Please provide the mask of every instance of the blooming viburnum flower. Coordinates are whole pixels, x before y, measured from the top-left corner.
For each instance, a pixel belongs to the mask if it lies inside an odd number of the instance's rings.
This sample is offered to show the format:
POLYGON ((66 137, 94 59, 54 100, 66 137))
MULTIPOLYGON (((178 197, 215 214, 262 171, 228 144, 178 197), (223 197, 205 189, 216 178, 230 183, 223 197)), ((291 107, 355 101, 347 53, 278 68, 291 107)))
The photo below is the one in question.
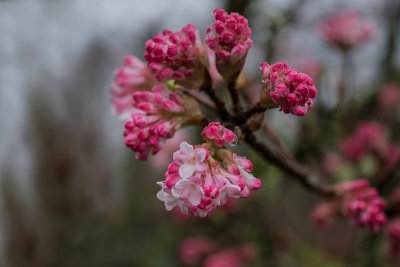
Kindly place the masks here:
POLYGON ((322 22, 320 26, 321 33, 326 40, 342 49, 346 50, 362 44, 370 40, 373 34, 374 30, 374 23, 370 20, 362 16, 358 11, 350 9, 342 10, 336 14, 322 22))
MULTIPOLYGON (((251 175, 252 164, 248 159, 241 157, 234 153, 219 145, 221 141, 218 141, 218 145, 207 143, 193 147, 189 144, 185 142, 181 143, 180 150, 176 151, 173 156, 173 161, 169 166, 165 176, 165 182, 158 183, 162 188, 157 195, 160 200, 165 202, 165 206, 167 210, 172 210, 177 204, 183 213, 203 217, 209 215, 214 208, 225 204, 228 198, 233 198, 246 197, 250 194, 250 190, 257 189, 261 186, 260 180, 251 175)), ((209 129, 215 128, 216 124, 212 123, 202 132, 213 132, 209 129)), ((218 132, 224 135, 228 130, 219 125, 218 132)), ((230 137, 224 140, 232 141, 236 139, 236 135, 234 138, 230 137)))
POLYGON ((384 200, 379 196, 378 192, 375 188, 371 187, 368 181, 364 179, 360 179, 358 180, 338 183, 334 188, 339 198, 317 205, 313 212, 312 217, 313 221, 318 225, 325 226, 332 222, 334 218, 341 214, 349 218, 350 220, 355 226, 360 227, 368 226, 370 230, 374 233, 378 231, 381 225, 385 223, 387 219, 384 211, 386 204, 384 200))
POLYGON ((119 115, 124 119, 128 118, 130 114, 133 109, 132 102, 132 94, 137 91, 151 90, 151 88, 157 83, 147 65, 135 56, 129 55, 124 58, 124 64, 126 65, 118 69, 114 73, 114 83, 111 89, 112 101, 115 112, 119 115))
POLYGON ((167 30, 157 34, 153 39, 146 42, 146 52, 144 53, 144 57, 148 62, 148 66, 153 72, 156 79, 160 82, 165 82, 169 80, 174 80, 176 84, 178 84, 188 88, 200 88, 203 83, 205 70, 207 66, 207 56, 205 47, 200 40, 197 28, 193 24, 188 24, 181 29, 180 31, 174 32, 167 30))
POLYGON ((154 86, 151 91, 140 91, 133 93, 133 102, 134 110, 132 111, 131 118, 125 122, 125 127, 124 131, 125 143, 128 147, 137 152, 136 157, 141 160, 146 160, 150 151, 154 154, 159 151, 164 140, 173 136, 176 130, 189 121, 201 117, 201 115, 198 104, 195 100, 178 92, 173 92, 164 86, 154 86))
POLYGON ((263 90, 261 100, 261 104, 266 107, 280 106, 281 110, 286 113, 291 113, 298 116, 304 116, 313 104, 313 98, 315 98, 317 94, 317 90, 314 85, 313 80, 306 74, 299 73, 294 69, 289 68, 288 64, 279 62, 274 64, 271 66, 266 62, 264 62, 261 67, 261 71, 263 86, 263 90))
POLYGON ((251 34, 251 29, 249 28, 247 19, 237 13, 228 14, 225 10, 219 9, 215 9, 213 13, 215 18, 216 22, 209 26, 206 32, 207 34, 206 43, 210 49, 214 50, 216 55, 216 65, 219 72, 225 79, 229 81, 234 78, 236 78, 242 69, 248 52, 252 45, 251 34))

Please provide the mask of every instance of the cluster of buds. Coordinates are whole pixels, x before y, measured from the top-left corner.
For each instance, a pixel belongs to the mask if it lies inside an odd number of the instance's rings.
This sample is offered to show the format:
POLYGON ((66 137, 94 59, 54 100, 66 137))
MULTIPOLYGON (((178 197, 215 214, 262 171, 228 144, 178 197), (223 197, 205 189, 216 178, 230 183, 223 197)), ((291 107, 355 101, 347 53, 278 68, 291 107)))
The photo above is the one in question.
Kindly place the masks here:
POLYGON ((400 218, 396 218, 389 221, 386 227, 386 234, 389 239, 390 249, 389 254, 394 258, 399 258, 400 256, 400 218))
MULTIPOLYGON (((160 200, 165 202, 165 206, 167 210, 172 210, 177 204, 183 213, 203 217, 207 216, 218 206, 224 205, 229 198, 249 197, 250 190, 258 189, 261 185, 260 179, 255 178, 251 173, 253 165, 248 159, 241 157, 227 149, 209 141, 210 142, 201 145, 193 146, 185 142, 181 143, 180 149, 173 154, 173 161, 169 166, 165 176, 165 182, 158 183, 162 188, 157 195, 160 200)), ((209 140, 220 140, 220 133, 222 133, 221 138, 230 141, 233 133, 221 126, 217 130, 215 123, 205 128, 203 132, 206 137, 210 136, 215 139, 209 140), (214 137, 214 131, 217 131, 218 139, 214 137)))
POLYGON ((360 178, 359 180, 347 182, 341 182, 336 185, 335 190, 338 198, 331 201, 318 204, 314 209, 312 216, 313 222, 320 226, 327 226, 336 219, 339 215, 343 215, 349 218, 353 225, 360 227, 368 226, 370 230, 374 233, 378 231, 381 225, 385 223, 387 219, 384 213, 384 210, 386 205, 384 200, 379 195, 376 189, 370 186, 369 181, 360 178))
POLYGON ((387 147, 387 143, 384 129, 379 123, 371 121, 367 121, 360 123, 355 132, 349 137, 344 140, 341 145, 341 149, 343 154, 349 158, 354 161, 358 161, 369 152, 375 152, 379 154, 383 154, 387 147))
POLYGON ((191 98, 177 92, 173 92, 164 86, 154 86, 151 91, 139 91, 133 93, 133 104, 134 110, 132 111, 131 118, 125 122, 125 127, 124 131, 125 143, 128 147, 137 152, 136 157, 141 160, 146 160, 150 151, 154 154, 160 150, 164 140, 172 137, 176 130, 189 121, 198 119, 201 116, 198 103, 191 98))
POLYGON ((271 66, 266 62, 264 62, 261 67, 261 72, 263 85, 263 89, 261 99, 261 104, 266 107, 280 107, 283 112, 293 114, 299 116, 304 116, 313 104, 313 100, 317 94, 317 90, 311 78, 305 74, 299 73, 294 69, 289 68, 288 64, 279 62, 274 64, 271 66))
POLYGON ((228 14, 225 10, 219 9, 215 9, 213 13, 216 21, 207 30, 206 43, 211 50, 215 51, 216 57, 216 66, 221 75, 228 81, 237 78, 244 65, 247 54, 252 45, 251 34, 251 29, 249 28, 247 19, 237 13, 228 14))
POLYGON ((132 96, 133 92, 150 90, 157 83, 147 65, 142 61, 134 56, 130 55, 124 58, 124 66, 118 69, 114 73, 114 84, 112 85, 111 92, 112 97, 111 99, 115 112, 120 116, 125 119, 128 117, 133 109, 132 102, 132 96))
POLYGON ((236 135, 230 130, 224 127, 218 122, 212 122, 206 127, 205 127, 201 134, 204 140, 208 140, 213 142, 214 143, 219 147, 223 147, 225 143, 232 143, 236 142, 236 135))
POLYGON ((144 58, 148 61, 148 66, 153 72, 156 79, 160 82, 165 82, 173 79, 177 85, 178 84, 188 88, 199 88, 202 86, 204 78, 205 70, 207 66, 207 57, 206 50, 199 37, 198 29, 193 24, 188 24, 181 29, 180 31, 174 32, 167 30, 157 34, 152 40, 148 40, 145 45, 146 51, 144 54, 144 58))
POLYGON ((345 9, 327 19, 320 25, 321 33, 326 40, 331 43, 344 50, 347 50, 359 45, 363 44, 371 39, 374 32, 374 25, 372 21, 367 18, 363 17, 360 13, 355 10, 345 9))

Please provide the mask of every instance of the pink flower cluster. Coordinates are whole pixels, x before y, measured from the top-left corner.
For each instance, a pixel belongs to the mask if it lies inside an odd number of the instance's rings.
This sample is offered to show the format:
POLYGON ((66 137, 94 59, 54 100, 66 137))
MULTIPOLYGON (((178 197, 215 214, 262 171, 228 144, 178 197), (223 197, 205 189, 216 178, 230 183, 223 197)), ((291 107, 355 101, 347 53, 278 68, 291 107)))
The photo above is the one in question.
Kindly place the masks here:
POLYGON ((197 28, 193 24, 188 24, 181 29, 180 31, 174 32, 167 30, 157 34, 153 39, 146 42, 146 52, 144 53, 144 57, 148 62, 148 66, 153 72, 156 79, 160 82, 165 82, 172 79, 178 84, 190 88, 200 88, 203 83, 204 75, 204 71, 207 65, 207 57, 205 48, 200 39, 197 28))
POLYGON ((386 140, 384 128, 380 124, 376 122, 370 121, 366 121, 359 124, 354 134, 344 140, 341 145, 341 149, 343 154, 354 161, 358 161, 366 154, 371 151, 379 152, 386 148, 386 140))
POLYGON ((311 78, 305 74, 299 73, 294 69, 289 68, 288 64, 279 62, 274 64, 271 66, 266 62, 264 62, 261 67, 261 71, 263 86, 263 95, 261 100, 264 105, 268 106, 269 99, 276 105, 280 106, 281 110, 286 113, 291 113, 298 116, 304 116, 313 104, 313 100, 317 95, 317 90, 311 78))
POLYGON ((370 186, 369 182, 364 179, 360 179, 354 181, 338 183, 335 188, 338 198, 331 201, 318 204, 313 210, 312 217, 313 222, 320 226, 326 226, 333 222, 335 218, 342 214, 350 219, 353 224, 358 227, 363 227, 368 226, 370 230, 374 233, 378 231, 381 225, 385 224, 387 219, 384 213, 386 203, 379 195, 376 189, 370 186))
POLYGON ((371 187, 368 181, 363 179, 349 182, 342 182, 336 185, 336 190, 340 196, 341 195, 343 199, 343 207, 345 215, 358 227, 368 226, 372 232, 377 232, 380 226, 387 221, 384 211, 386 204, 384 200, 380 197, 378 192, 375 188, 371 187))
POLYGON ((202 136, 205 140, 209 140, 216 144, 217 146, 221 147, 226 143, 234 143, 236 140, 236 136, 231 130, 227 129, 224 127, 218 122, 212 122, 206 127, 205 127, 201 134, 202 136))
MULTIPOLYGON (((194 147, 186 142, 182 142, 179 150, 173 154, 173 161, 169 166, 165 176, 165 182, 158 183, 162 188, 157 195, 158 199, 164 202, 167 210, 172 210, 177 204, 183 213, 203 217, 207 216, 218 206, 224 205, 229 198, 249 197, 250 190, 258 189, 261 185, 261 181, 251 175, 252 164, 248 159, 241 157, 234 153, 224 148, 217 145, 203 144, 194 147)), ((216 125, 212 124, 206 128, 203 132, 213 132, 208 127, 212 128, 216 125)))
POLYGON ((375 27, 373 22, 367 18, 363 17, 358 11, 350 9, 342 10, 336 14, 322 22, 320 26, 321 33, 326 40, 342 49, 349 49, 356 46, 360 45, 370 40, 374 32, 375 27))
POLYGON ((141 160, 146 160, 150 151, 154 154, 159 151, 164 140, 172 137, 176 130, 180 128, 185 122, 194 116, 198 115, 200 111, 197 102, 177 92, 171 92, 166 86, 154 86, 151 91, 138 91, 133 93, 133 110, 130 119, 125 122, 124 136, 126 145, 133 150, 137 152, 136 157, 141 160))
POLYGON ((132 94, 137 91, 151 90, 151 89, 155 84, 156 82, 150 70, 144 62, 134 56, 130 55, 124 58, 124 64, 126 65, 118 69, 114 73, 114 84, 112 85, 111 92, 112 98, 111 98, 114 108, 115 112, 119 115, 124 118, 128 117, 133 109, 132 102, 132 94))
POLYGON ((386 227, 386 235, 388 236, 390 245, 390 255, 394 258, 399 258, 400 256, 400 218, 396 218, 389 221, 386 227))
POLYGON ((229 80, 233 77, 238 75, 242 68, 248 52, 252 45, 251 34, 251 29, 249 28, 247 19, 237 13, 228 14, 225 10, 219 9, 215 9, 213 13, 215 18, 216 22, 209 26, 206 32, 207 33, 206 42, 209 48, 215 51, 217 59, 216 65, 222 76, 227 80, 229 80))

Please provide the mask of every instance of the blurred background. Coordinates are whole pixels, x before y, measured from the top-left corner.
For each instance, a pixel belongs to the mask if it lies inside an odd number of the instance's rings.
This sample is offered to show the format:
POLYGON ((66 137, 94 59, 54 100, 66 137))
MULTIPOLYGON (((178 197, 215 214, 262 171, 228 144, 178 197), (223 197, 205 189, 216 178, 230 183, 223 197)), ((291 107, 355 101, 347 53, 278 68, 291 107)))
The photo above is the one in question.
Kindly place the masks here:
MULTIPOLYGON (((243 259, 241 265, 228 264, 223 266, 400 266, 400 262, 387 256, 388 245, 383 234, 374 236, 349 226, 344 220, 327 229, 319 229, 310 223, 309 213, 319 198, 285 177, 283 173, 243 147, 244 153, 255 162, 255 176, 261 178, 263 186, 248 198, 233 202, 208 218, 191 218, 176 212, 166 212, 163 203, 155 198, 159 188, 155 182, 162 180, 171 155, 140 163, 125 145, 122 136, 123 122, 112 112, 109 89, 113 82, 113 71, 122 65, 122 58, 130 53, 142 58, 145 41, 164 29, 177 30, 189 23, 195 24, 204 40, 206 28, 213 22, 212 11, 218 7, 245 14, 253 31, 254 44, 248 57, 245 70, 249 80, 260 84, 259 64, 266 59, 270 62, 284 61, 314 75, 320 93, 317 100, 319 118, 312 109, 305 119, 271 112, 271 124, 299 160, 317 168, 322 164, 320 160, 325 154, 337 151, 340 136, 350 135, 360 119, 376 119, 386 124, 389 138, 398 144, 400 111, 395 107, 389 111, 390 116, 380 114, 374 99, 386 83, 398 84, 400 56, 399 49, 400 3, 394 0, 253 0, 169 0, 113 0, 37 0, 23 1, 1 0, 0 5, 0 217, 0 266, 202 266, 205 258, 220 252, 241 254, 243 259), (372 40, 346 54, 346 61, 342 52, 328 44, 321 36, 318 26, 319 21, 344 8, 356 9, 376 24, 372 40), (347 70, 345 83, 352 108, 346 110, 354 116, 337 117, 331 116, 338 104, 338 87, 343 86, 343 69, 347 70)), ((350 167, 332 179, 346 179, 358 171, 350 167)), ((185 132, 187 139, 197 140, 200 129, 194 127, 185 132)), ((361 171, 369 175, 371 162, 367 162, 361 171)))

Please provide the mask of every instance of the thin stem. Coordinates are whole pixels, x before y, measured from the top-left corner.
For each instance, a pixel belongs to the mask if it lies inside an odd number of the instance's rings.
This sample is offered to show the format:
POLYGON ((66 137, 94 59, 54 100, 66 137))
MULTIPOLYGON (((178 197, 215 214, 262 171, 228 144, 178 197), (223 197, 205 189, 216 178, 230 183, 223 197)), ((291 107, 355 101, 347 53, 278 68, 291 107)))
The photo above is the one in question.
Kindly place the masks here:
POLYGON ((203 105, 209 109, 215 112, 216 111, 217 111, 215 104, 208 99, 204 97, 199 93, 196 91, 191 91, 185 88, 184 93, 190 96, 203 105))
POLYGON ((234 82, 230 82, 228 85, 228 89, 232 100, 233 108, 233 109, 236 114, 240 113, 241 109, 240 103, 240 99, 237 88, 235 86, 235 80, 234 82))
POLYGON ((241 117, 246 120, 254 115, 258 113, 261 113, 267 110, 267 108, 262 106, 261 105, 259 102, 258 104, 250 108, 242 113, 240 117, 241 117))
POLYGON ((216 111, 217 111, 222 121, 225 121, 231 117, 227 109, 224 101, 216 95, 214 88, 212 86, 212 82, 211 77, 208 71, 206 71, 205 83, 204 84, 201 89, 202 90, 207 94, 214 103, 216 107, 216 111))
POLYGON ((263 124, 263 128, 268 137, 270 138, 272 142, 276 145, 283 157, 292 159, 293 161, 293 158, 286 146, 285 144, 281 142, 280 138, 279 138, 274 130, 269 123, 268 119, 265 119, 263 124))
POLYGON ((260 154, 266 159, 281 169, 299 182, 307 189, 320 195, 324 197, 333 197, 335 193, 334 193, 333 189, 312 181, 306 171, 303 167, 299 165, 293 160, 283 159, 279 156, 275 154, 267 144, 261 141, 251 132, 247 132, 245 137, 245 141, 256 151, 260 154))

